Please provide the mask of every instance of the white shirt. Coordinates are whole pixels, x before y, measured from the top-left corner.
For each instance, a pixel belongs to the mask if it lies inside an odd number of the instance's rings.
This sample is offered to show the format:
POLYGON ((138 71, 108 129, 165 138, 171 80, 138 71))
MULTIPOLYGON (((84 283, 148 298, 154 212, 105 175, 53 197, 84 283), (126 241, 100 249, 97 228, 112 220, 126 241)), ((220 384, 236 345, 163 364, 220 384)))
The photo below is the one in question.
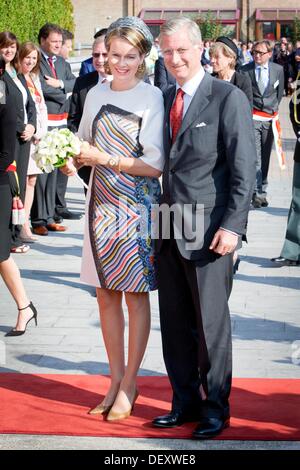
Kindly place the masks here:
POLYGON ((261 73, 261 77, 264 85, 265 90, 267 88, 269 81, 269 62, 266 63, 262 65, 255 64, 255 74, 257 83, 258 83, 260 76, 261 73))
POLYGON ((179 88, 181 88, 184 92, 184 102, 183 117, 184 117, 193 98, 205 74, 204 69, 201 67, 200 69, 194 77, 187 82, 181 87, 176 83, 176 93, 179 88))

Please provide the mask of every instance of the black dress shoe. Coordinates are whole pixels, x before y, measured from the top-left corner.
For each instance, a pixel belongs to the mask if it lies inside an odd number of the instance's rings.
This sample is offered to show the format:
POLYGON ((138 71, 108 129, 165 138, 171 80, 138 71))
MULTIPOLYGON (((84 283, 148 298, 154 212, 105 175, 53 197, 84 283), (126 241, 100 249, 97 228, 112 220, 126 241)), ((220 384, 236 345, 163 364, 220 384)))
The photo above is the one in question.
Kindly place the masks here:
POLYGON ((280 257, 272 258, 271 260, 272 262, 277 263, 283 266, 297 266, 299 265, 299 261, 287 259, 283 257, 279 256, 280 257))
POLYGON ((65 211, 60 211, 57 215, 58 217, 62 217, 63 219, 78 220, 82 218, 82 214, 80 213, 78 213, 72 212, 68 210, 63 210, 65 211))
POLYGON ((177 411, 173 411, 169 413, 169 414, 161 416, 158 417, 153 420, 152 423, 155 427, 160 427, 165 428, 176 427, 181 425, 187 422, 193 422, 198 420, 197 416, 195 416, 187 415, 181 412, 177 411))
POLYGON ((209 439, 214 437, 220 434, 223 429, 227 428, 230 424, 230 418, 225 419, 215 418, 202 418, 193 433, 193 438, 198 439, 209 439))
POLYGON ((252 206, 255 208, 260 208, 262 207, 262 203, 261 199, 255 196, 252 199, 252 206))

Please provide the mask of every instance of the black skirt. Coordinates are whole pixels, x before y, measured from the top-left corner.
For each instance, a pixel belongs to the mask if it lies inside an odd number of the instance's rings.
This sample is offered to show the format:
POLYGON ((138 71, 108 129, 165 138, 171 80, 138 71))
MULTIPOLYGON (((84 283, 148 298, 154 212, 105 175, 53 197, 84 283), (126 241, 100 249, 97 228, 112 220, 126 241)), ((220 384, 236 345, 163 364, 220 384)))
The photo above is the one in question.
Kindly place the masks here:
POLYGON ((8 259, 10 255, 11 241, 11 220, 12 200, 12 196, 10 187, 8 183, 6 184, 0 184, 0 263, 8 259))

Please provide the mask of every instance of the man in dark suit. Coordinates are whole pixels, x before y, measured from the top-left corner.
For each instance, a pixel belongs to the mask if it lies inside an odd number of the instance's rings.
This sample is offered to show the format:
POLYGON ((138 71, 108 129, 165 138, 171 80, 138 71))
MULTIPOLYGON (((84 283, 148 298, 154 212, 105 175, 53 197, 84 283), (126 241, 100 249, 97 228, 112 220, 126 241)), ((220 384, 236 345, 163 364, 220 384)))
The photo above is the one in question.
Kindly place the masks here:
POLYGON ((253 207, 258 208, 268 206, 267 196, 268 176, 269 165, 272 146, 274 139, 272 127, 272 120, 277 118, 279 105, 283 95, 284 85, 284 74, 283 67, 271 61, 272 53, 272 47, 269 41, 259 41, 254 46, 253 51, 254 61, 242 67, 240 71, 249 75, 252 83, 253 95, 253 114, 255 133, 257 158, 256 169, 256 184, 252 200, 253 207))
MULTIPOLYGON (((72 92, 76 77, 72 74, 70 65, 59 55, 62 44, 62 31, 60 27, 54 24, 47 23, 40 29, 38 38, 41 50, 40 79, 48 113, 48 130, 61 127, 65 127, 67 123, 66 119, 69 105, 68 94, 72 92)), ((65 231, 66 228, 56 223, 57 216, 68 218, 74 218, 72 214, 67 210, 65 200, 65 194, 67 183, 67 177, 56 170, 49 174, 38 175, 35 192, 35 197, 32 209, 31 219, 33 228, 33 232, 39 235, 47 235, 48 230, 55 231, 65 231)))
POLYGON ((251 111, 245 94, 236 87, 224 81, 213 78, 203 70, 200 61, 203 49, 199 27, 191 19, 184 18, 168 20, 161 28, 160 45, 167 69, 176 79, 176 87, 170 88, 165 97, 164 143, 166 160, 163 176, 163 193, 160 209, 164 214, 157 250, 160 316, 164 359, 173 391, 172 408, 170 414, 153 419, 153 425, 159 427, 174 427, 188 421, 198 421, 198 425, 193 434, 194 438, 203 439, 214 437, 229 425, 229 397, 231 386, 232 363, 231 354, 231 326, 228 304, 233 278, 233 252, 244 232, 255 178, 255 146, 251 111), (170 215, 171 225, 166 223, 168 218, 165 211, 170 215))
MULTIPOLYGON (((76 80, 71 98, 68 119, 68 128, 75 133, 78 131, 79 126, 83 112, 85 101, 88 91, 96 85, 105 81, 109 78, 106 73, 105 68, 105 64, 107 61, 107 52, 104 41, 106 32, 106 28, 103 35, 96 38, 93 44, 92 52, 93 66, 95 71, 79 77, 76 80)), ((78 170, 78 173, 88 186, 91 169, 91 167, 85 166, 78 170)))

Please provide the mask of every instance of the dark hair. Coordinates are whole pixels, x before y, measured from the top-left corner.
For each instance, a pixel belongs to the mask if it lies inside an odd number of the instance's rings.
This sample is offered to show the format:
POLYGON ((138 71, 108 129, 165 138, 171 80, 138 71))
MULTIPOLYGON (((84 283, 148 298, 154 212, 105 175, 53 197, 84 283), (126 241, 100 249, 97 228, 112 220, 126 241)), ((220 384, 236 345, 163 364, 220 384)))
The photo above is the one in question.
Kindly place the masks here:
POLYGON ((31 72, 38 75, 40 66, 41 54, 39 49, 32 41, 28 41, 23 43, 20 47, 19 52, 19 63, 18 70, 21 74, 22 72, 21 63, 24 58, 28 56, 31 52, 36 51, 37 53, 37 63, 33 70, 31 72))
POLYGON ((41 39, 47 39, 50 34, 50 33, 54 32, 63 35, 63 29, 59 26, 55 24, 49 23, 47 23, 43 25, 39 31, 38 36, 38 41, 40 45, 41 43, 41 39))
POLYGON ((4 59, 0 53, 0 78, 1 78, 5 71, 6 64, 4 59))
POLYGON ((19 43, 17 38, 15 34, 9 31, 4 31, 0 33, 0 49, 16 44, 17 51, 15 56, 11 63, 12 63, 13 67, 17 69, 18 65, 18 57, 19 43))
POLYGON ((107 32, 107 28, 103 28, 99 30, 95 33, 94 38, 95 39, 101 36, 105 36, 107 32))
POLYGON ((66 40, 73 40, 74 38, 74 37, 73 33, 67 30, 63 29, 62 31, 63 39, 63 44, 64 44, 66 40))

